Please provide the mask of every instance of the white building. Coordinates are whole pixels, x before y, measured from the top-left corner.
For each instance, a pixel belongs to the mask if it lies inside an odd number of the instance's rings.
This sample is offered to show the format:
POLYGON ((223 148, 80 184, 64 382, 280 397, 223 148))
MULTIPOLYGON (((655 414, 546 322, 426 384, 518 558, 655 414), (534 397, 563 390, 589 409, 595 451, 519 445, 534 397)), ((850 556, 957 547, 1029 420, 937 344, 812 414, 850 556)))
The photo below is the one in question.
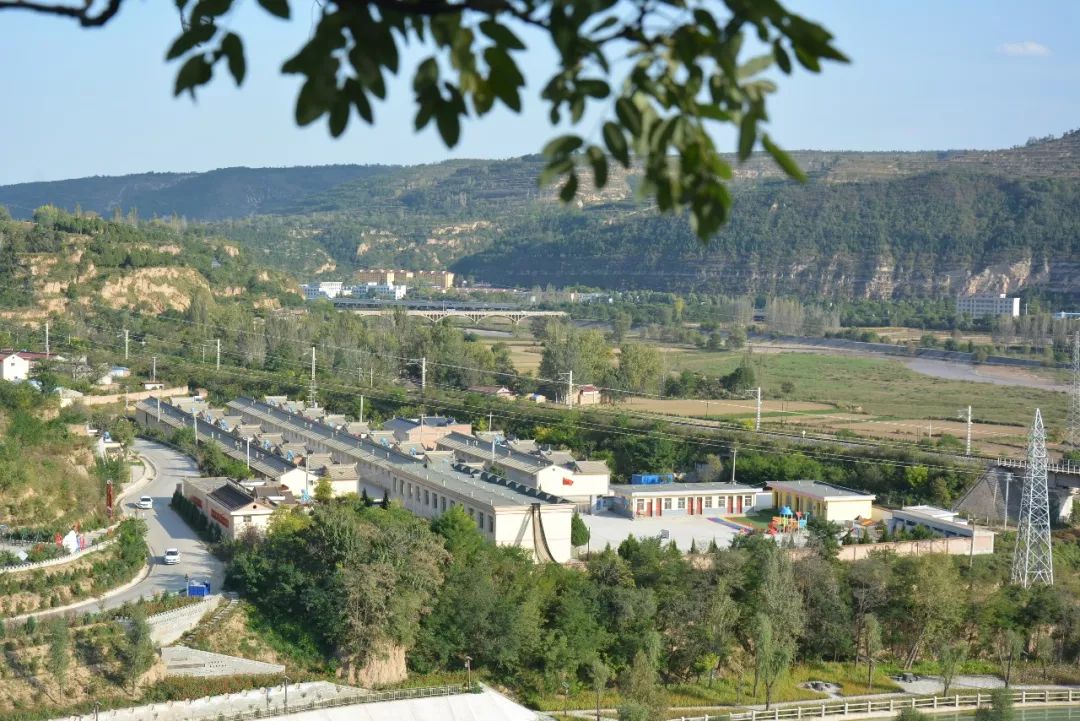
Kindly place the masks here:
POLYGON ((312 300, 324 298, 331 299, 336 298, 343 294, 344 290, 344 283, 339 281, 326 282, 303 284, 300 287, 304 294, 305 300, 312 300))
POLYGON ((0 357, 0 379, 12 382, 17 382, 26 380, 29 376, 31 363, 29 359, 17 352, 11 352, 0 357))
POLYGON ((966 296, 958 296, 956 304, 956 312, 976 318, 1000 316, 1018 317, 1020 313, 1020 299, 1016 297, 1009 297, 1005 294, 978 294, 966 296))
POLYGON ((401 300, 405 298, 407 293, 407 286, 403 285, 396 285, 391 282, 383 283, 377 283, 369 282, 369 283, 353 286, 350 291, 352 296, 363 298, 375 298, 391 300, 401 300))

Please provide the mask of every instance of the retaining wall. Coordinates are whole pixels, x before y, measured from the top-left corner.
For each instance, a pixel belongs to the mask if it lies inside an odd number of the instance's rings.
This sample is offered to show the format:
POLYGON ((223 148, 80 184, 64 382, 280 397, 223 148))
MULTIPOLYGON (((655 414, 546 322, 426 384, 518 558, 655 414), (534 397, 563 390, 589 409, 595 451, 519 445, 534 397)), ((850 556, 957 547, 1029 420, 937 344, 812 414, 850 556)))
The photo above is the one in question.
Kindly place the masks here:
POLYGON ((74 553, 43 561, 31 563, 27 563, 15 566, 9 566, 0 568, 0 574, 15 573, 70 563, 90 554, 104 549, 114 543, 116 539, 109 539, 99 543, 95 544, 74 553))
POLYGON ((183 607, 151 616, 146 618, 151 630, 151 638, 158 645, 167 645, 176 641, 185 633, 194 628, 205 615, 218 607, 222 600, 222 595, 213 595, 200 602, 191 604, 183 607))
POLYGON ((150 391, 141 391, 103 395, 87 395, 72 400, 73 402, 88 406, 101 405, 120 402, 135 402, 158 396, 162 397, 185 396, 190 395, 190 390, 186 385, 176 387, 150 391))

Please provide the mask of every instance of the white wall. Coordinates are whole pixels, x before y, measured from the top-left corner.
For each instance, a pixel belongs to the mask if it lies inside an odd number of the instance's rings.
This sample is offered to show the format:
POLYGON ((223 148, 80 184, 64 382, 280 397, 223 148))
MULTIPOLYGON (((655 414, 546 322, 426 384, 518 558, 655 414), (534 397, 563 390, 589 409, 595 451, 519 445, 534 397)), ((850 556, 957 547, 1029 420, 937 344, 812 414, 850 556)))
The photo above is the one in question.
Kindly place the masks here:
POLYGON ((0 379, 8 381, 21 381, 25 380, 29 377, 30 363, 29 361, 16 354, 11 354, 3 359, 0 369, 0 379))

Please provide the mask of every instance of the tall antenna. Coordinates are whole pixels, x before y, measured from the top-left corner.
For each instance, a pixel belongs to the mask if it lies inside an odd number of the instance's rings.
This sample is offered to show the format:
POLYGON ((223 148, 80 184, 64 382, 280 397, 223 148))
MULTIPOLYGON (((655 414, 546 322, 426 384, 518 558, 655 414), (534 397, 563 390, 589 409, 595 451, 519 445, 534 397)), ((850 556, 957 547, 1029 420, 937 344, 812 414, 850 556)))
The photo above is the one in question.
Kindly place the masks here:
POLYGON ((311 407, 318 407, 317 399, 316 395, 317 391, 316 376, 316 350, 315 346, 311 346, 311 364, 310 379, 308 395, 308 402, 311 407))
POLYGON ((1071 381, 1069 390, 1065 440, 1066 444, 1075 450, 1080 450, 1080 328, 1074 335, 1074 340, 1072 352, 1071 375, 1071 381))
POLYGON ((1037 408, 1029 436, 1027 467, 1027 472, 1024 476, 1018 529, 1012 567, 1012 581, 1026 588, 1038 584, 1053 585, 1053 569, 1047 473, 1046 437, 1040 410, 1037 408))

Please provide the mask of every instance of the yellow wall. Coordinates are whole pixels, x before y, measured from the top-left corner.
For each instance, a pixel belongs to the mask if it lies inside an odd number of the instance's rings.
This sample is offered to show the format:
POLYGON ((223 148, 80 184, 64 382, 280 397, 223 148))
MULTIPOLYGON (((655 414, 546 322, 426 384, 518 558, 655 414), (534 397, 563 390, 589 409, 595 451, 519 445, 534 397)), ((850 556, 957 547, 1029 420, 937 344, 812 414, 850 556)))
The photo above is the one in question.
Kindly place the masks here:
POLYGON ((827 499, 823 500, 812 496, 788 490, 776 490, 774 494, 774 504, 778 510, 781 506, 788 506, 794 512, 810 513, 814 516, 821 517, 830 522, 850 521, 860 517, 865 518, 872 518, 872 501, 870 497, 863 499, 827 499))

